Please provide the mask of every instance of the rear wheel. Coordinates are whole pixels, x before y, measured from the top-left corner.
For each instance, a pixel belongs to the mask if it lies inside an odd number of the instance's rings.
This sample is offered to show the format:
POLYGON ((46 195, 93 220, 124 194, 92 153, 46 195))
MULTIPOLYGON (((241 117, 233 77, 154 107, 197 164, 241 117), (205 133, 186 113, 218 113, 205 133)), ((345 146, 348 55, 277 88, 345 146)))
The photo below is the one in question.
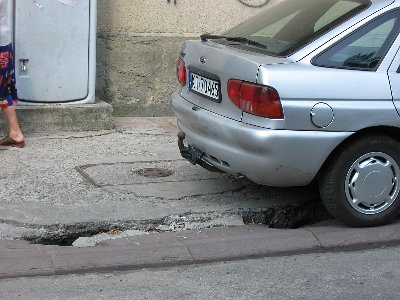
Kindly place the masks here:
POLYGON ((390 137, 382 135, 369 135, 360 138, 343 148, 332 158, 323 172, 320 181, 320 191, 322 199, 327 209, 332 215, 350 225, 360 227, 383 225, 390 222, 400 214, 400 199, 399 195, 400 187, 400 143, 390 137))

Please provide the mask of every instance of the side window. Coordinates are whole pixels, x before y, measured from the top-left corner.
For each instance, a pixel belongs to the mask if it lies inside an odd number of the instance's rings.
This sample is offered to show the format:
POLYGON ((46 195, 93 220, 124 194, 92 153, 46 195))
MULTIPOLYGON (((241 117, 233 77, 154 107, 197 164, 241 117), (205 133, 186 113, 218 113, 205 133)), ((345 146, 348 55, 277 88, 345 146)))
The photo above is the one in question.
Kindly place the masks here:
POLYGON ((400 29, 399 10, 395 10, 374 20, 344 39, 339 42, 317 57, 313 62, 316 66, 339 68, 370 70, 375 70, 389 49, 398 34, 400 29))

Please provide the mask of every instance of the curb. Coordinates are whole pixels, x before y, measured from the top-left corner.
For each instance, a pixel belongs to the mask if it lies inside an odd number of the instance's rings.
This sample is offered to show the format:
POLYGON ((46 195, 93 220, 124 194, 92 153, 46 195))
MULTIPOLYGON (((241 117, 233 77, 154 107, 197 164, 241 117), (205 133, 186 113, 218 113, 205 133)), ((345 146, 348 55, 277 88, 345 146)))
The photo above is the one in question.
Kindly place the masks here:
MULTIPOLYGON (((111 105, 97 98, 96 103, 88 104, 67 103, 61 104, 38 104, 34 105, 21 102, 16 108, 21 128, 24 133, 32 133, 36 132, 55 133, 66 131, 68 132, 75 131, 87 131, 110 130, 113 128, 113 109, 111 105)), ((6 123, 4 119, 0 119, 0 133, 5 133, 6 123)))
POLYGON ((357 250, 387 246, 400 245, 400 221, 386 226, 371 228, 350 228, 335 221, 330 221, 331 224, 322 223, 301 229, 271 229, 261 225, 249 225, 233 227, 214 228, 198 231, 190 231, 171 233, 159 233, 106 241, 99 246, 86 248, 34 245, 24 241, 12 241, 0 240, 0 278, 6 278, 44 276, 97 272, 133 270, 147 268, 154 268, 237 260, 253 258, 271 257, 334 251, 357 250))

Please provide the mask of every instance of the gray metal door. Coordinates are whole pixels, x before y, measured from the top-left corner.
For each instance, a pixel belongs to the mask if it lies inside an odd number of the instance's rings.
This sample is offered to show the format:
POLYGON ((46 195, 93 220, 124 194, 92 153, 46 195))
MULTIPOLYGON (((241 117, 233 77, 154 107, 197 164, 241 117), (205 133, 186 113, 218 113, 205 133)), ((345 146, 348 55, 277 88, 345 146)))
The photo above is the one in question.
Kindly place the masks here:
POLYGON ((16 64, 17 86, 20 99, 35 102, 69 102, 83 99, 88 96, 89 66, 90 1, 86 0, 15 0, 15 27, 14 31, 16 64))
MULTIPOLYGON (((395 57, 389 69, 388 73, 393 99, 393 101, 396 107, 398 113, 400 114, 400 48, 399 48, 395 57)), ((397 45, 399 45, 400 43, 400 35, 397 40, 397 45)))

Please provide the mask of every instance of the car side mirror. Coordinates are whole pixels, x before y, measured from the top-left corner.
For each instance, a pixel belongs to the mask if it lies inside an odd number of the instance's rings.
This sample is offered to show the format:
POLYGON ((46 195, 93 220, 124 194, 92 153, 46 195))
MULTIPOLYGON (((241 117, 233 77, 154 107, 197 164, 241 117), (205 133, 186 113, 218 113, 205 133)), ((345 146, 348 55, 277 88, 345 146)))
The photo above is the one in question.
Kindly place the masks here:
POLYGON ((398 69, 397 68, 397 73, 400 73, 400 65, 398 69))

